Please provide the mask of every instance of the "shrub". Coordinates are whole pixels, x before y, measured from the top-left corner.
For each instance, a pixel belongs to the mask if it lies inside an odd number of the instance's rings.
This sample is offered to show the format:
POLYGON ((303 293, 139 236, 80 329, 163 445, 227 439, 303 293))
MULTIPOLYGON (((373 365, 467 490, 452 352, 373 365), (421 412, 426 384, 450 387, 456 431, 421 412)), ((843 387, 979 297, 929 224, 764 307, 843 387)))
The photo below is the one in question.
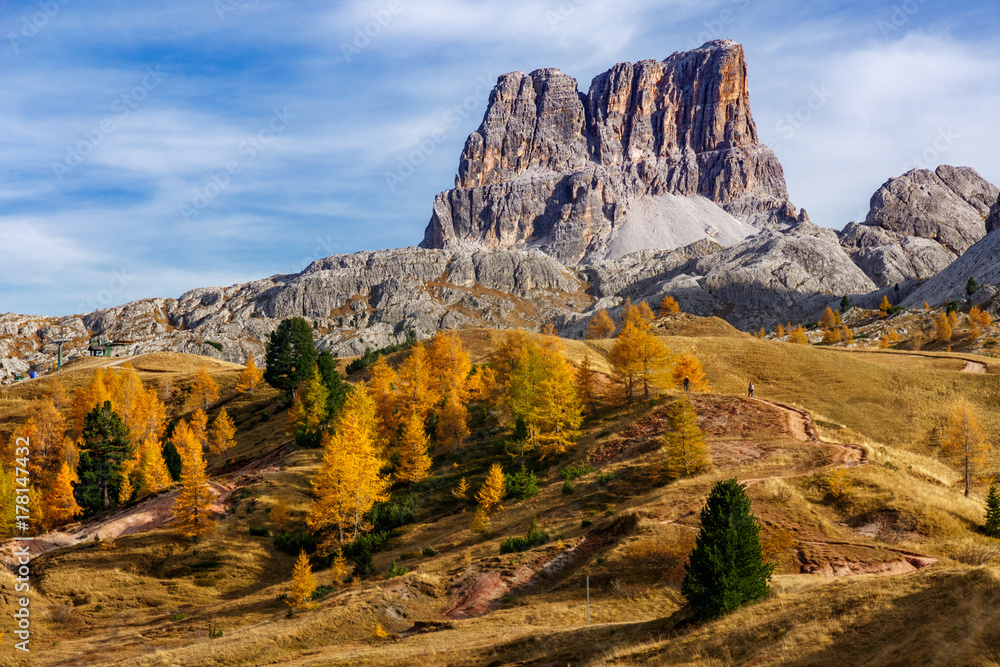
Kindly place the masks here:
POLYGON ((171 614, 170 620, 173 621, 181 621, 187 618, 186 614, 182 612, 178 612, 172 615, 171 614))
POLYGON ((424 547, 421 552, 423 556, 427 557, 431 557, 437 555, 437 551, 431 547, 424 547))
POLYGON ((311 600, 315 600, 319 599, 333 591, 336 590, 334 587, 326 585, 319 585, 313 592, 311 596, 311 600))
POLYGON ((825 485, 830 495, 836 499, 841 499, 850 493, 852 486, 846 470, 839 468, 832 471, 825 476, 825 485))
POLYGON ((415 512, 417 508, 417 502, 415 496, 409 496, 399 499, 394 498, 384 502, 376 502, 366 515, 366 519, 372 524, 374 532, 390 531, 393 529, 413 522, 415 512))
POLYGON ((615 473, 602 473, 597 476, 597 481, 599 485, 604 486, 611 481, 615 480, 615 473))
POLYGON ((206 344, 216 349, 216 350, 221 352, 223 349, 223 347, 222 343, 211 341, 205 341, 206 344))
POLYGON ((513 537, 502 541, 500 545, 500 555, 509 553, 522 552, 544 544, 549 541, 549 534, 538 527, 537 519, 533 518, 527 534, 523 537, 513 537))
POLYGON ((249 530, 251 535, 255 537, 266 537, 272 533, 264 526, 251 526, 246 530, 249 530))
POLYGON ((208 630, 208 635, 210 639, 221 638, 224 634, 222 629, 209 623, 208 630))
POLYGON ((505 481, 506 495, 522 501, 532 498, 539 493, 536 476, 533 472, 522 468, 519 472, 504 475, 505 481))
POLYGON ((395 559, 391 564, 390 568, 387 572, 387 577, 392 578, 404 575, 408 572, 408 568, 397 566, 395 559))
POLYGON ((581 522, 581 528, 587 528, 591 526, 592 525, 592 521, 588 519, 583 519, 581 522))
POLYGON ((575 493, 574 485, 571 480, 567 479, 563 482, 562 493, 568 495, 575 493))
POLYGON ((272 538, 274 546, 281 551, 290 555, 296 555, 303 550, 310 554, 315 552, 318 542, 316 537, 307 533, 302 529, 297 532, 287 532, 279 531, 274 533, 272 538))
POLYGON ((560 477, 564 480, 572 481, 585 475, 596 471, 595 467, 588 465, 587 466, 571 467, 563 468, 560 472, 560 477))

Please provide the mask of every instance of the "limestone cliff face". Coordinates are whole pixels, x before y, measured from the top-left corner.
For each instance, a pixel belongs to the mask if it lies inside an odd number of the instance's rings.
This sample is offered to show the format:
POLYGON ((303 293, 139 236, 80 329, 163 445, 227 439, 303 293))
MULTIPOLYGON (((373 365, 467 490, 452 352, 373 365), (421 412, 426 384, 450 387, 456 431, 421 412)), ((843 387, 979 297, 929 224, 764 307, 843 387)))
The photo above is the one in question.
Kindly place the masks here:
POLYGON ((942 165, 934 171, 915 169, 885 182, 872 196, 865 223, 849 223, 841 233, 841 243, 858 266, 880 286, 886 286, 912 279, 923 280, 933 277, 986 235, 989 224, 988 217, 1000 191, 971 168, 942 165))
POLYGON ((670 250, 707 238, 729 247, 764 228, 784 228, 795 222, 795 210, 788 201, 782 168, 771 150, 759 143, 749 104, 746 66, 742 46, 730 41, 714 41, 690 52, 676 53, 666 60, 619 64, 594 79, 587 95, 579 93, 576 80, 554 68, 506 74, 496 82, 481 127, 468 138, 461 159, 454 189, 437 195, 422 246, 430 248, 512 248, 530 244, 568 264, 618 257, 617 246, 636 250, 635 235, 652 236, 655 244, 644 246, 670 250), (703 228, 692 231, 687 209, 700 206, 703 228), (617 236, 627 236, 626 243, 613 243, 617 236), (695 203, 679 202, 669 197, 683 197, 695 203), (717 204, 706 210, 702 201, 717 204))

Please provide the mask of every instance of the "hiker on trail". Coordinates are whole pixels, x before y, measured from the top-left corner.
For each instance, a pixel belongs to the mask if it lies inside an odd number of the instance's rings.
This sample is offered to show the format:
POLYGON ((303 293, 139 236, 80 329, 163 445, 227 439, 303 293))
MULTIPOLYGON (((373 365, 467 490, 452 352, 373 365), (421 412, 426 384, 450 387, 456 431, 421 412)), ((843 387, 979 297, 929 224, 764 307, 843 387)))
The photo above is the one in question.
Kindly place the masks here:
POLYGON ((754 383, 751 381, 748 388, 748 397, 753 398, 754 396, 754 383))
POLYGON ((685 376, 683 384, 684 387, 684 391, 687 392, 689 391, 690 383, 689 377, 685 376))

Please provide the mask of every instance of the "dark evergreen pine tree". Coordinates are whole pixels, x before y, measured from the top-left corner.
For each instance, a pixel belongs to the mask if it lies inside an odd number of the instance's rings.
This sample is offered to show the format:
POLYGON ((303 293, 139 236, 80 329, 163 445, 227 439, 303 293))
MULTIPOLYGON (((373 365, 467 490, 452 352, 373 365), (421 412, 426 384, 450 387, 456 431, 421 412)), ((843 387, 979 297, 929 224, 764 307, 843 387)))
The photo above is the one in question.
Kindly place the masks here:
POLYGON ((763 561, 759 535, 759 526, 751 511, 751 502, 744 489, 735 478, 715 483, 701 514, 701 529, 686 567, 686 575, 682 584, 682 592, 688 600, 696 619, 700 621, 715 618, 731 612, 742 606, 764 598, 768 595, 770 578, 774 565, 763 561))
POLYGON ((322 382, 328 391, 327 404, 327 417, 330 421, 335 418, 346 397, 349 386, 341 380, 341 376, 337 370, 336 358, 329 351, 325 350, 319 353, 317 360, 317 366, 322 382))
POLYGON ((273 387, 291 394, 300 383, 310 378, 316 365, 317 355, 313 338, 313 330, 306 320, 300 317, 283 320, 275 331, 270 334, 266 352, 266 367, 263 378, 273 387))
POLYGON ((992 483, 989 488, 986 504, 985 527, 983 532, 992 537, 1000 537, 1000 493, 997 488, 996 483, 992 483))
POLYGON ((82 436, 83 441, 78 468, 80 480, 75 489, 79 505, 92 512, 104 510, 118 506, 119 492, 124 478, 122 472, 124 460, 131 456, 134 448, 128 437, 128 431, 118 414, 114 412, 110 401, 105 401, 103 405, 95 408, 85 418, 82 436))

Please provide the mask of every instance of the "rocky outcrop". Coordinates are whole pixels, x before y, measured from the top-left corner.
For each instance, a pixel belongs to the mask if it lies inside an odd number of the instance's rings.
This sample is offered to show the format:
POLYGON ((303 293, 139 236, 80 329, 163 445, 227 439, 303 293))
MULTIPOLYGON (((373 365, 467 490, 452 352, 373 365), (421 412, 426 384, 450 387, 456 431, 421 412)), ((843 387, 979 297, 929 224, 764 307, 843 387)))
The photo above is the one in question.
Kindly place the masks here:
POLYGON ((728 247, 765 228, 783 228, 795 222, 795 210, 788 201, 783 172, 774 154, 760 143, 750 111, 746 67, 742 47, 731 41, 714 41, 690 52, 676 53, 663 62, 622 63, 594 79, 586 96, 578 93, 576 81, 555 68, 506 74, 496 82, 481 127, 468 138, 461 159, 454 189, 437 195, 422 247, 458 249, 536 247, 567 264, 612 259, 643 248, 676 249, 706 237, 728 247), (691 210, 703 223, 693 224, 691 210))
POLYGON ((849 223, 840 234, 841 243, 858 266, 880 286, 898 284, 912 279, 923 280, 933 277, 984 236, 987 230, 985 220, 1000 191, 971 168, 942 165, 934 171, 916 169, 889 180, 872 196, 869 212, 864 223, 849 223))
POLYGON ((909 308, 917 308, 926 302, 934 306, 940 305, 946 301, 970 298, 966 290, 970 277, 975 278, 979 288, 971 297, 972 303, 980 305, 993 300, 991 311, 995 316, 1000 315, 1000 301, 994 300, 1000 289, 1000 232, 994 231, 970 248, 960 257, 937 275, 924 283, 903 301, 903 306, 909 308))
POLYGON ((1000 229, 1000 197, 998 197, 997 201, 993 204, 985 222, 985 227, 987 234, 1000 229))

